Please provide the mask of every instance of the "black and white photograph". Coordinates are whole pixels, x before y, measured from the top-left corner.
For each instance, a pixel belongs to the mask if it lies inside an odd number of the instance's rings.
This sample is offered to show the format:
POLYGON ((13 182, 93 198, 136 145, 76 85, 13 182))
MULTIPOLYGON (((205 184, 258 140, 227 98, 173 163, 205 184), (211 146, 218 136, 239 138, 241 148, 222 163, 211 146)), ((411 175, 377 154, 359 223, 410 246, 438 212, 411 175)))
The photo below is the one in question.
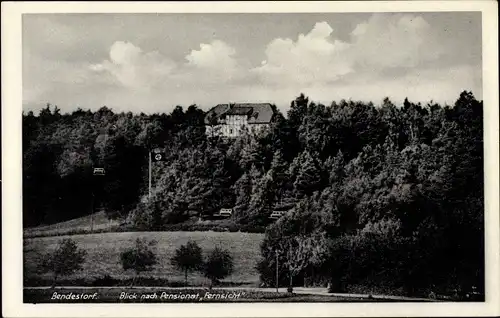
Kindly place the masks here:
POLYGON ((194 305, 203 314, 203 306, 228 305, 280 306, 285 304, 373 306, 377 303, 422 306, 441 304, 483 306, 498 296, 498 199, 487 185, 498 186, 498 160, 492 153, 498 142, 498 117, 487 125, 488 114, 498 114, 498 88, 491 87, 498 77, 498 54, 489 74, 483 46, 492 39, 487 36, 485 8, 492 13, 498 10, 496 2, 478 2, 484 5, 479 10, 310 10, 258 12, 234 11, 208 10, 186 3, 187 10, 72 12, 22 12, 18 24, 20 104, 13 107, 21 136, 2 130, 3 144, 18 142, 19 162, 19 210, 3 208, 2 216, 16 214, 19 224, 2 222, 4 227, 18 228, 19 264, 20 301, 26 306, 115 304, 126 315, 124 304, 194 305), (490 216, 495 229, 486 230, 490 216))

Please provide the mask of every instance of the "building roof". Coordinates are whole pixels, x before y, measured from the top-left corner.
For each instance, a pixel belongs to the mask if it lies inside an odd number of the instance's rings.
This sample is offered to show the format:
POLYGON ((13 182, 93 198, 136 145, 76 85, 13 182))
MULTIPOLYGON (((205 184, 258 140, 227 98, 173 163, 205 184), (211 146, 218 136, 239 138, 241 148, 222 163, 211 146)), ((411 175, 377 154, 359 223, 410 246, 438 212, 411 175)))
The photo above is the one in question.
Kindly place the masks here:
POLYGON ((229 104, 220 104, 214 107, 209 111, 207 113, 204 120, 206 125, 212 124, 216 124, 218 118, 225 113, 230 109, 229 104))
POLYGON ((216 124, 218 119, 223 117, 227 115, 244 115, 248 116, 248 124, 266 123, 270 123, 272 119, 274 113, 270 103, 238 103, 236 104, 219 104, 208 111, 205 117, 205 124, 216 124))
POLYGON ((253 108, 251 107, 245 107, 241 106, 243 107, 233 107, 228 111, 224 114, 229 115, 251 115, 253 111, 253 108))

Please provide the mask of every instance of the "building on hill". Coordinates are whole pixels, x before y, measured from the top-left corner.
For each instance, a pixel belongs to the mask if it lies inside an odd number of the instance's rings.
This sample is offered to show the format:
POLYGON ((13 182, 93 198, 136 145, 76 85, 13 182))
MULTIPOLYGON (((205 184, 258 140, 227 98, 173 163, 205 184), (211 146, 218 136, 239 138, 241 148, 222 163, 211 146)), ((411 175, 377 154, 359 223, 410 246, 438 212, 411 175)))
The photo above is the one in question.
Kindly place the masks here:
POLYGON ((210 137, 217 137, 215 136, 234 138, 242 135, 243 133, 248 132, 252 134, 256 134, 267 129, 270 125, 274 118, 274 110, 271 104, 267 103, 232 103, 228 104, 219 104, 207 112, 205 119, 206 134, 210 137))

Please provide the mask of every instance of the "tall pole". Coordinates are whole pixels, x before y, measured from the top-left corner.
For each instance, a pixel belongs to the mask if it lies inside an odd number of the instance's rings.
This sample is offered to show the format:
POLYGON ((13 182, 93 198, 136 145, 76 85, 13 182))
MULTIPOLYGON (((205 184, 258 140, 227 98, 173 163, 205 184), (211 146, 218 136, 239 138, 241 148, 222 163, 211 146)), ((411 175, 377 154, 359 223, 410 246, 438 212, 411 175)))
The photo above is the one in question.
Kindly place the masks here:
POLYGON ((151 194, 152 180, 151 163, 152 159, 151 156, 151 152, 149 149, 149 198, 151 198, 151 194))
POLYGON ((93 230, 93 222, 94 206, 94 193, 92 189, 91 209, 91 221, 90 232, 94 231, 93 230))
POLYGON ((278 280, 279 273, 278 260, 278 250, 275 251, 276 257, 276 292, 278 292, 279 285, 278 280))
MULTIPOLYGON (((107 152, 107 144, 108 134, 106 130, 104 132, 104 149, 105 155, 107 152)), ((106 204, 101 204, 101 210, 106 210, 106 204)), ((104 179, 102 183, 104 188, 105 188, 106 183, 104 179)), ((102 178, 106 177, 103 175, 104 176, 99 176, 102 178)), ((103 165, 106 166, 104 162, 103 161, 103 165)), ((104 193, 106 193, 105 191, 104 193)), ((105 159, 105 156, 104 157, 105 159)))

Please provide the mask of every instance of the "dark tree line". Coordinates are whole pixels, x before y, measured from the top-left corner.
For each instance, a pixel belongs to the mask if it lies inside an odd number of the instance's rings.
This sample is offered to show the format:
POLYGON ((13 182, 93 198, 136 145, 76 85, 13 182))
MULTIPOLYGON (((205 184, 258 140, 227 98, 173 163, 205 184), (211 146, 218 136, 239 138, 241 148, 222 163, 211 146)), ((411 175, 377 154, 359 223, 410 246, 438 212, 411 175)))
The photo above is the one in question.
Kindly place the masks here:
POLYGON ((194 215, 210 215, 222 208, 234 208, 233 223, 240 228, 267 228, 262 248, 261 280, 273 285, 275 253, 280 250, 283 284, 289 284, 287 273, 293 268, 296 283, 329 281, 334 289, 341 290, 352 284, 381 281, 411 293, 432 286, 484 286, 483 104, 468 92, 462 92, 453 106, 415 104, 407 100, 401 105, 394 105, 387 97, 380 105, 344 100, 327 105, 318 104, 301 95, 292 102, 286 118, 278 112, 269 133, 253 137, 248 135, 232 140, 206 139, 204 132, 203 120, 205 113, 194 105, 185 110, 178 105, 170 114, 146 114, 116 113, 104 106, 95 112, 78 109, 70 114, 64 114, 49 105, 36 116, 31 112, 23 115, 24 226, 51 223, 89 214, 91 210, 90 197, 95 194, 95 209, 103 208, 110 217, 124 218, 136 229, 161 230, 168 224, 184 222, 194 215), (157 147, 166 149, 166 161, 153 164, 153 197, 148 200, 148 150, 157 147), (298 264, 287 264, 286 247, 295 245, 298 237, 309 245, 299 246, 311 261, 298 264), (273 210, 292 210, 276 222, 268 219, 273 210), (101 178, 92 177, 92 167, 105 166, 106 176, 101 178))
MULTIPOLYGON (((36 117, 31 111, 23 115, 23 218, 25 227, 53 223, 86 215, 101 209, 105 210, 110 218, 124 217, 135 207, 147 190, 148 150, 157 147, 166 147, 169 143, 181 148, 194 147, 205 137, 202 124, 204 113, 193 105, 185 111, 179 106, 170 114, 155 114, 151 115, 126 113, 116 113, 104 106, 95 112, 79 109, 69 114, 61 114, 57 107, 47 105, 36 117), (106 176, 93 176, 94 167, 105 167, 106 176)), ((176 152, 172 149, 170 153, 176 152)))
POLYGON ((463 92, 453 107, 430 104, 424 106, 406 101, 399 108, 386 99, 380 107, 358 103, 344 102, 325 107, 307 103, 300 97, 290 110, 289 119, 302 118, 291 130, 296 132, 302 152, 295 157, 288 171, 296 203, 294 210, 267 228, 265 240, 262 245, 263 258, 258 267, 263 281, 274 286, 275 255, 278 251, 281 277, 280 284, 286 285, 290 276, 298 276, 297 283, 330 283, 332 290, 345 291, 354 285, 386 286, 392 290, 401 289, 409 295, 429 291, 448 293, 454 290, 471 290, 472 286, 484 291, 484 211, 482 102, 477 101, 471 93, 463 92), (291 249, 302 251, 308 261, 289 267, 290 246, 298 238, 303 242, 315 242, 308 245, 299 244, 291 249), (308 161, 299 174, 294 172, 294 164, 308 161), (304 116, 294 116, 299 108, 304 116))

